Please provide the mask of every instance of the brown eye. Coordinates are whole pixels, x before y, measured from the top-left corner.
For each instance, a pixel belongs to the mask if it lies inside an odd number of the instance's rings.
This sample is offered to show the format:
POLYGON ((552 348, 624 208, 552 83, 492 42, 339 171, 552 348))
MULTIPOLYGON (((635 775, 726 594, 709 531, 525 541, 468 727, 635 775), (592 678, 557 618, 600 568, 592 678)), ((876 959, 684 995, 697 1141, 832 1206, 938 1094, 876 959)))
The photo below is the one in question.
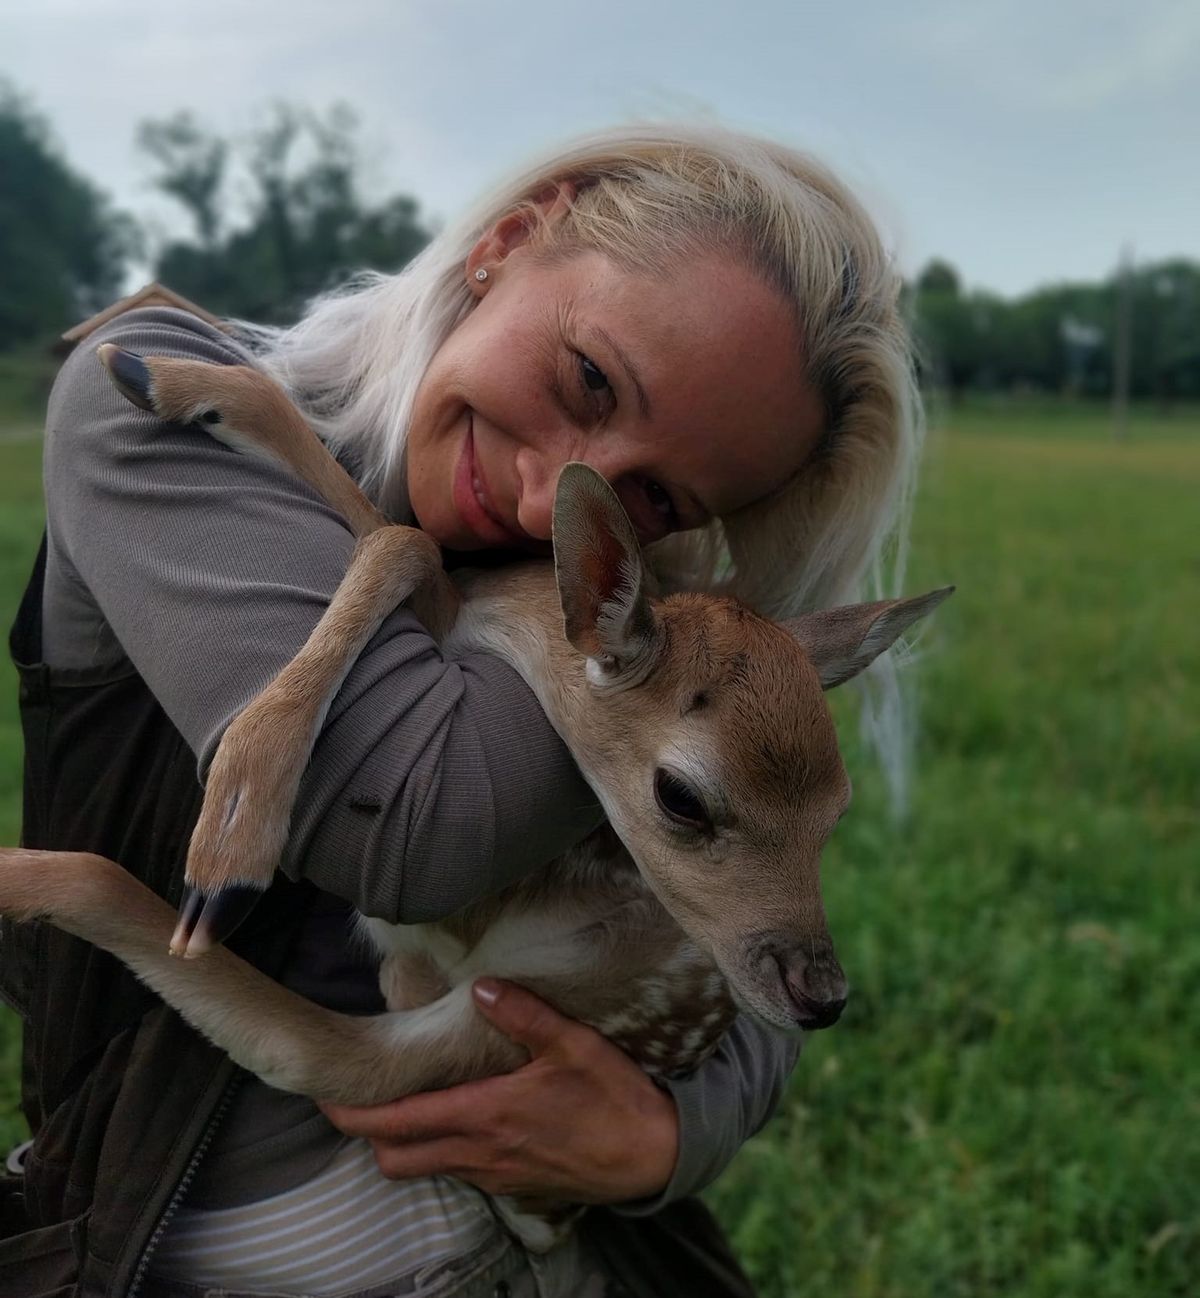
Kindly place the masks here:
POLYGON ((661 810, 674 822, 686 828, 709 832, 713 829, 711 819, 699 794, 681 778, 659 767, 656 771, 654 785, 656 801, 661 810))

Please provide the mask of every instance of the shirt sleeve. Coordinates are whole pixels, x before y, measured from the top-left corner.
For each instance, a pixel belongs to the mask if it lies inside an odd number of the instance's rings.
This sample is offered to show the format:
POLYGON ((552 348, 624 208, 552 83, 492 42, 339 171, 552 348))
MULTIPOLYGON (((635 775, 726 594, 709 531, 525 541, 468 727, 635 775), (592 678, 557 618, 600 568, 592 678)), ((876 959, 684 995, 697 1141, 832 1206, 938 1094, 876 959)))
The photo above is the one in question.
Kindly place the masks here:
MULTIPOLYGON (((107 341, 146 355, 183 357, 219 363, 254 363, 232 338, 182 311, 151 309, 127 313, 90 337, 68 358, 51 395, 46 433, 45 480, 51 549, 72 583, 94 601, 103 623, 197 756, 202 775, 228 723, 302 647, 347 570, 355 539, 340 516, 288 470, 229 450, 198 429, 168 424, 132 406, 113 388, 94 352, 107 341)), ((283 869, 347 900, 364 913, 393 921, 427 922, 449 914, 563 853, 601 822, 598 805, 528 687, 509 666, 482 652, 449 662, 417 619, 404 607, 391 614, 354 665, 335 699, 302 784, 283 869)))
POLYGON ((721 1174, 744 1143, 763 1127, 776 1110, 800 1050, 800 1039, 770 1030, 741 1013, 712 1056, 693 1074, 664 1084, 675 1102, 679 1121, 679 1154, 668 1185, 656 1196, 611 1206, 621 1215, 646 1216, 659 1211, 670 1203, 704 1189, 721 1174))

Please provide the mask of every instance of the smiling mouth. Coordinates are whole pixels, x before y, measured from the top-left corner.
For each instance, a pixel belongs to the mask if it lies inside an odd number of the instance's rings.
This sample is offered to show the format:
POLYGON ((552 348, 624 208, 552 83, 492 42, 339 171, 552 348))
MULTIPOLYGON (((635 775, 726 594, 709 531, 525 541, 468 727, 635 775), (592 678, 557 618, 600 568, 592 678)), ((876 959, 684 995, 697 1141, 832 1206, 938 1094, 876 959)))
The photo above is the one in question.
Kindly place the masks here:
POLYGON ((472 416, 469 420, 468 426, 471 443, 471 486, 475 499, 483 513, 493 522, 513 536, 514 540, 521 539, 512 530, 498 513, 490 499, 478 470, 478 463, 475 455, 472 416))
POLYGON ((473 412, 468 411, 465 434, 454 479, 453 496, 458 514, 469 530, 485 547, 512 546, 517 540, 499 513, 489 494, 476 455, 473 412))
POLYGON ((518 550, 538 555, 550 554, 549 544, 535 539, 517 525, 509 523, 497 507, 490 493, 476 455, 473 412, 468 411, 466 436, 456 475, 455 496, 459 513, 468 528, 487 546, 518 550))

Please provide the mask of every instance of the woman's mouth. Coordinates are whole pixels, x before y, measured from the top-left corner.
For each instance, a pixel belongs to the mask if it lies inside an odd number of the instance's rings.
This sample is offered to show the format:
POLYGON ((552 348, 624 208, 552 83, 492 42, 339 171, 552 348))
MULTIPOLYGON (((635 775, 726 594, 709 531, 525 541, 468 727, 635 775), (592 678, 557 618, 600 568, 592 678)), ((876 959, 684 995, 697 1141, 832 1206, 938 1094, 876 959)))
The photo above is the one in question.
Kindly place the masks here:
POLYGON ((468 415, 467 431, 455 474, 453 493, 455 507, 466 526, 484 546, 522 546, 529 538, 510 529, 495 505, 476 459, 473 430, 473 416, 468 415))

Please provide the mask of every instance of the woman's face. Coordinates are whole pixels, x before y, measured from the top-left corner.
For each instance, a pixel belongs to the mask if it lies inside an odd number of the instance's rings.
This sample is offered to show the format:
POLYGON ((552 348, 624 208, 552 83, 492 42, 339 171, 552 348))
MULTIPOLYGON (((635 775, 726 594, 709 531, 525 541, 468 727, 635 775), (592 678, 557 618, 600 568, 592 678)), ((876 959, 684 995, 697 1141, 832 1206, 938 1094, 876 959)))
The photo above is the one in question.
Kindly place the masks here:
POLYGON ((442 546, 465 551, 501 547, 547 552, 556 482, 561 466, 574 459, 593 466, 614 486, 644 543, 701 524, 769 495, 799 469, 821 430, 821 403, 804 378, 798 330, 784 299, 746 268, 717 256, 700 256, 654 278, 626 271, 596 252, 545 265, 523 244, 488 260, 486 247, 465 268, 478 303, 438 350, 419 387, 407 449, 409 497, 417 520, 442 546), (480 264, 489 271, 481 284, 472 273, 480 264))

